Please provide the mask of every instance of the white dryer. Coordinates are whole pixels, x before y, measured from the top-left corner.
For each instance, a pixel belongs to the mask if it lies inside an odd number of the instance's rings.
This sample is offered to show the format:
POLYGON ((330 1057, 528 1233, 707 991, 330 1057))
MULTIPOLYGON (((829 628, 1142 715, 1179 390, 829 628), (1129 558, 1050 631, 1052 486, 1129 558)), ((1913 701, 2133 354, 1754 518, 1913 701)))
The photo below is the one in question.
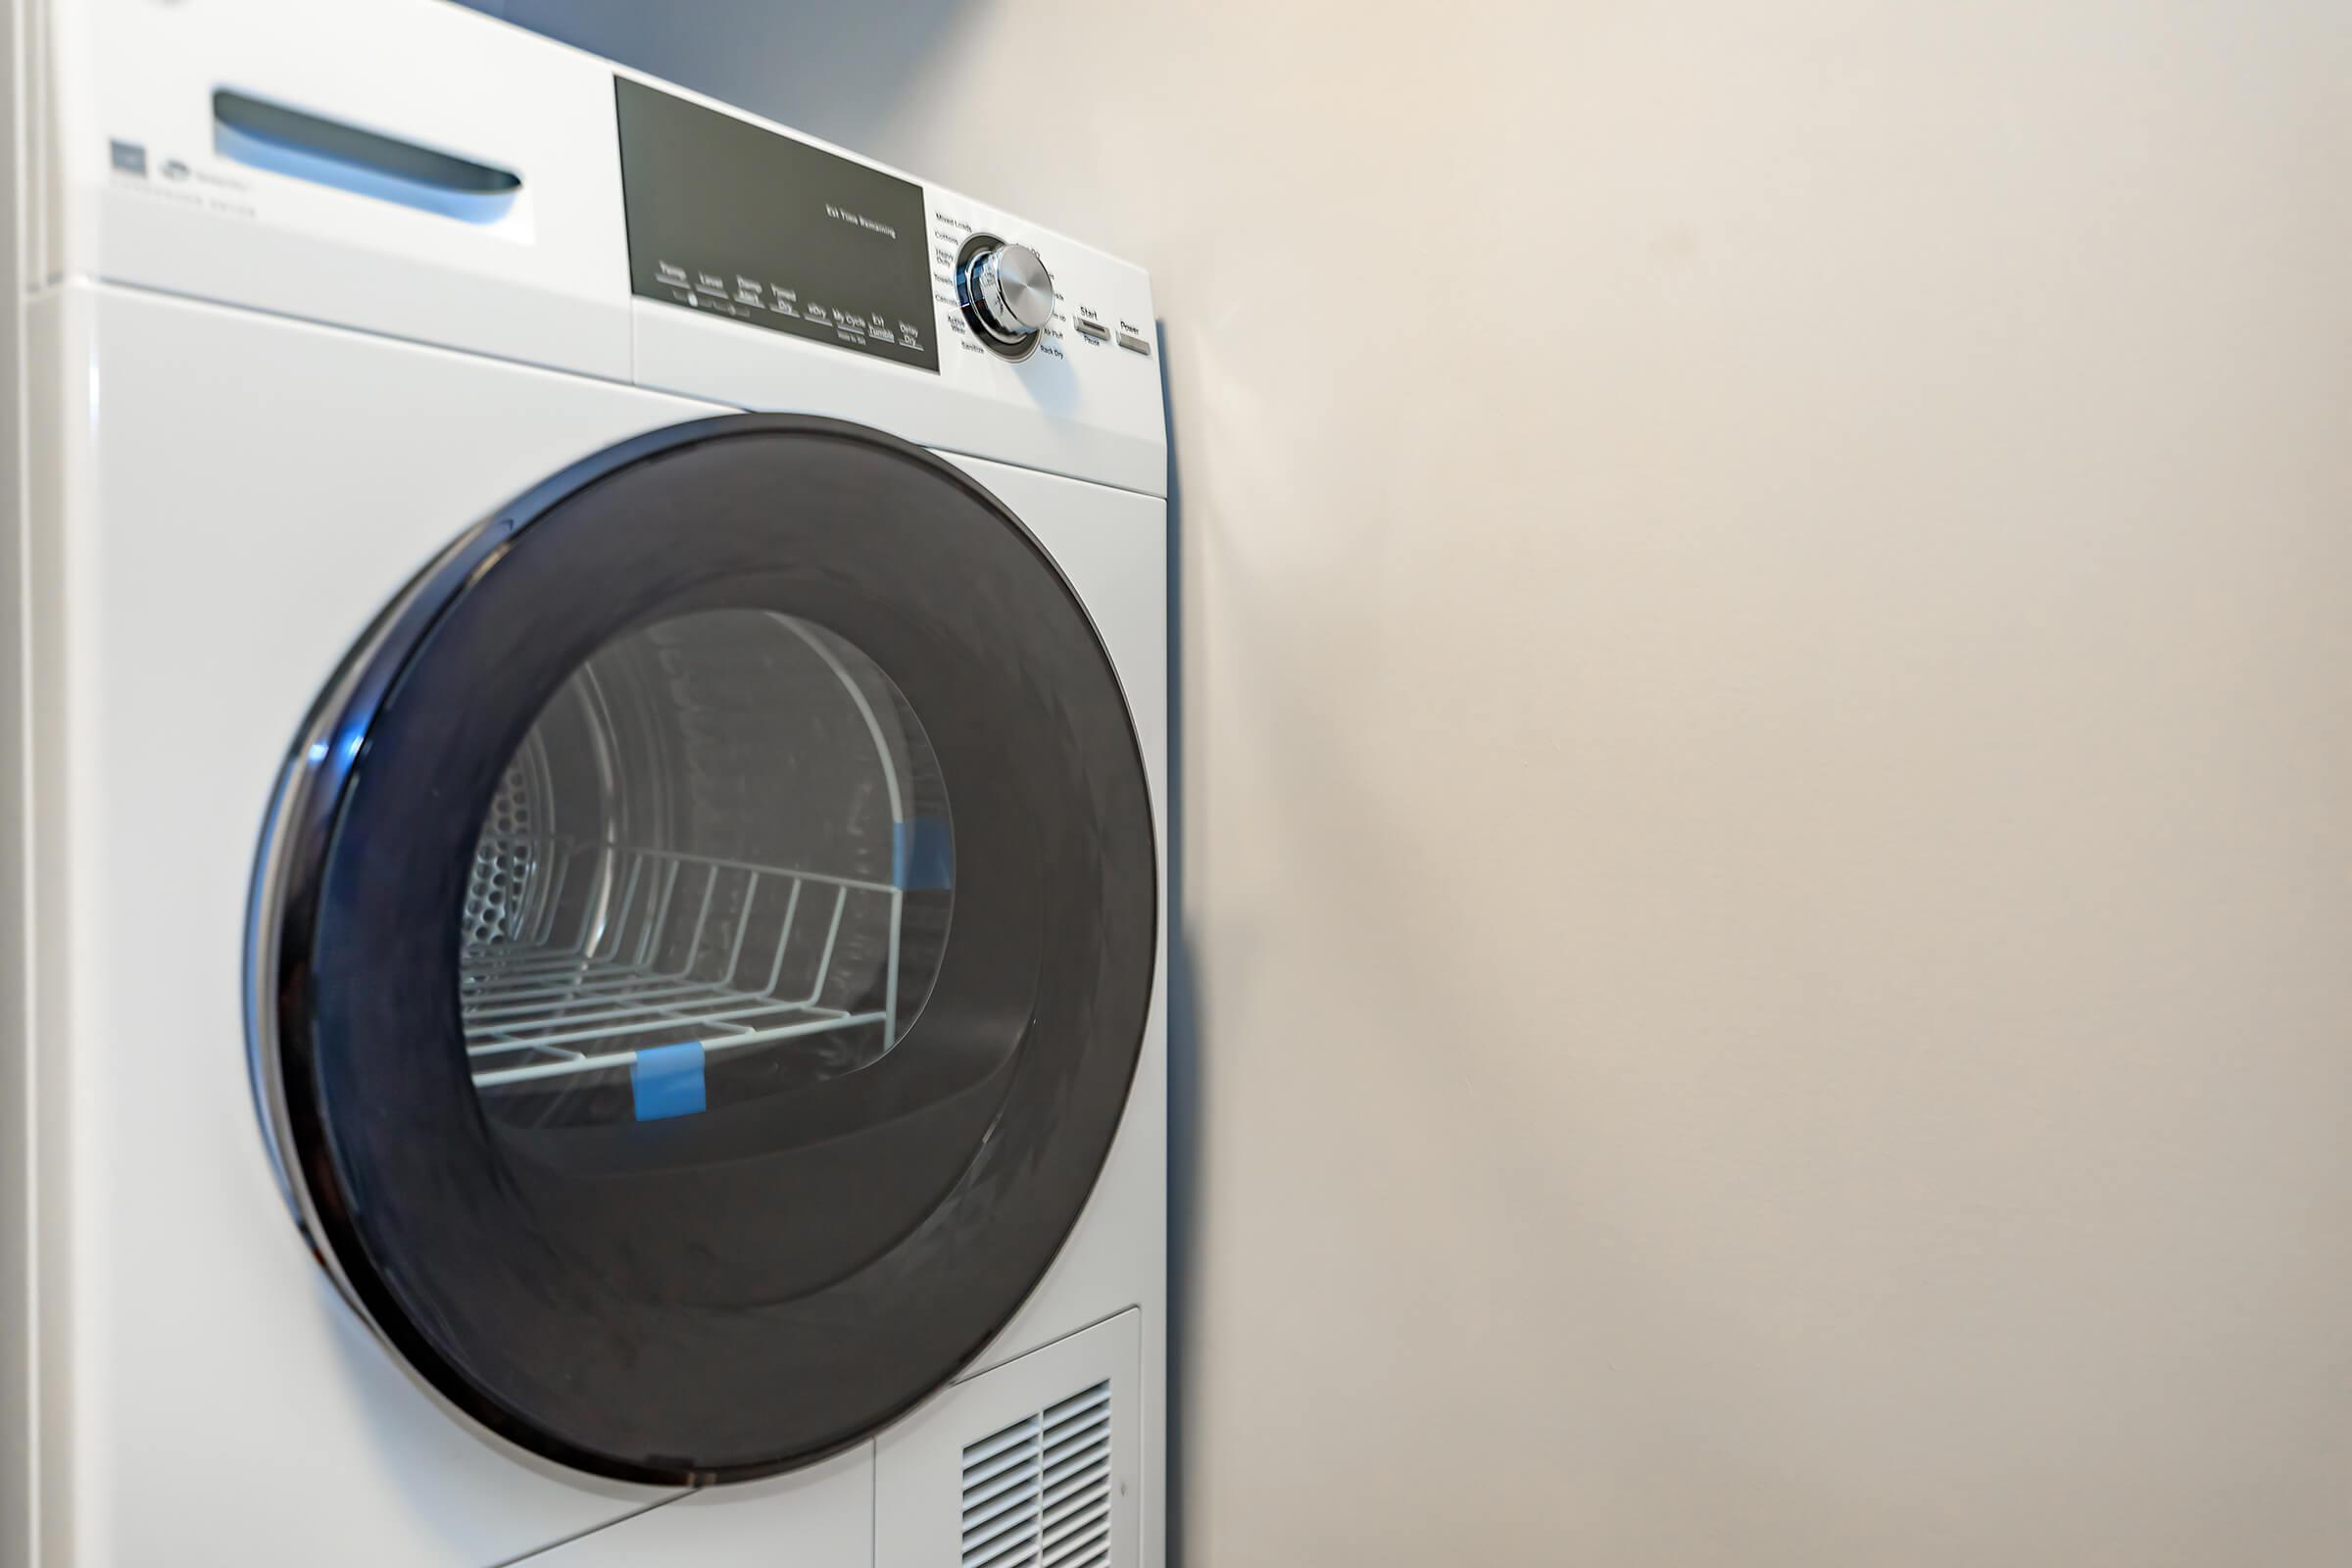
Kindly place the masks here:
POLYGON ((0 642, 7 1072, 0 1079, 1 1563, 383 1565, 1157 1565, 1163 1517, 1165 443, 1145 273, 1005 213, 437 0, 18 0, 10 65, 15 470, 0 584, 22 634, 0 642))

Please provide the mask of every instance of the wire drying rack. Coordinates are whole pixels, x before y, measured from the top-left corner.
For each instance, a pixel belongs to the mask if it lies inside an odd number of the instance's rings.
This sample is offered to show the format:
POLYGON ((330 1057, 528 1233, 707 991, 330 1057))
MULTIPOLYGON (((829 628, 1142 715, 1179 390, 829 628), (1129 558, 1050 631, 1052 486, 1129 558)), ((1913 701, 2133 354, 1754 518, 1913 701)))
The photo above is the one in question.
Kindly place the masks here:
POLYGON ((469 936, 461 963, 461 1015, 472 1079, 479 1089, 630 1069, 643 1050, 694 1041, 711 1054, 880 1026, 883 1046, 896 1039, 903 890, 893 885, 722 858, 596 841, 499 833, 484 833, 481 855, 495 858, 511 877, 539 891, 505 913, 495 941, 469 936), (844 925, 887 916, 880 1008, 857 1004, 844 925))

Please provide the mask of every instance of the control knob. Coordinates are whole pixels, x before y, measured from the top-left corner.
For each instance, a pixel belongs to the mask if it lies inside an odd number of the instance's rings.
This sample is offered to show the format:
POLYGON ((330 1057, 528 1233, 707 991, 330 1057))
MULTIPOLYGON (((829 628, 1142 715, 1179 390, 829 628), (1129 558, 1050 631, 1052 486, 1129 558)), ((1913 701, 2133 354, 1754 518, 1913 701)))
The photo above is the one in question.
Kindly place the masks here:
POLYGON ((984 328, 1006 344, 1021 344, 1045 327, 1053 318, 1054 282, 1037 252, 1023 244, 1007 243, 985 252, 970 265, 970 297, 984 328))

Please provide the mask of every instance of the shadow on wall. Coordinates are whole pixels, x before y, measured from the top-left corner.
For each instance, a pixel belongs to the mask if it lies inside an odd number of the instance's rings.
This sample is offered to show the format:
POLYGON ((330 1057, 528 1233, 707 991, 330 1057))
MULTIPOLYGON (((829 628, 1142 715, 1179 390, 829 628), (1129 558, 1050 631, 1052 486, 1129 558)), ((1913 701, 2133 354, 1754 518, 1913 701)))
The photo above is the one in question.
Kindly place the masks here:
POLYGON ((1173 1568, 1185 1565, 1184 1378, 1190 1322, 1189 1284, 1195 1248, 1199 1151, 1197 1126, 1200 1094, 1197 1003, 1199 978, 1186 925, 1185 742, 1182 511, 1169 363, 1169 337, 1164 320, 1154 323, 1164 407, 1169 410, 1166 538, 1168 680, 1165 832, 1167 928, 1163 1008, 1166 1026, 1168 1172, 1167 1394, 1165 1493, 1166 1562, 1173 1568))
POLYGON ((953 42, 964 13, 982 8, 972 0, 906 0, 880 7, 787 3, 783 0, 671 0, 662 5, 636 0, 456 0, 461 4, 736 105, 852 149, 872 142, 919 87, 928 61, 953 42))

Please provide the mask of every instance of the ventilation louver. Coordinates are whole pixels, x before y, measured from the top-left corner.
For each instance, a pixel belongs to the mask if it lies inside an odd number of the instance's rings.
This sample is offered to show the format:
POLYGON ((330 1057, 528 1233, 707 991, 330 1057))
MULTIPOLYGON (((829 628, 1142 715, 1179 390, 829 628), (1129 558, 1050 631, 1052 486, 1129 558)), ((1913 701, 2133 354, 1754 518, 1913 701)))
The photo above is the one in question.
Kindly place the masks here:
POLYGON ((962 1456, 961 1568, 1102 1568, 1110 1559, 1110 1387, 1105 1381, 963 1448, 962 1456))

